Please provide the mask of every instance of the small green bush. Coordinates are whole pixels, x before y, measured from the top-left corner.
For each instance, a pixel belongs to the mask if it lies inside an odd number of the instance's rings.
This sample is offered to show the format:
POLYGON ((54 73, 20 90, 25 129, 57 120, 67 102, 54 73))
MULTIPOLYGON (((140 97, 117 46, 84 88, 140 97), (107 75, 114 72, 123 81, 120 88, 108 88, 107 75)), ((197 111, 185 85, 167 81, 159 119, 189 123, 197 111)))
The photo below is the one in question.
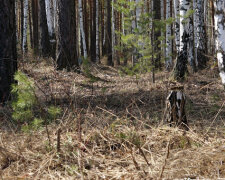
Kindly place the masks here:
POLYGON ((46 107, 40 103, 39 104, 38 98, 35 92, 35 84, 33 80, 20 71, 19 71, 15 73, 14 79, 15 79, 17 83, 12 85, 12 89, 11 91, 13 96, 12 107, 13 111, 12 116, 16 123, 18 123, 22 124, 22 130, 26 132, 28 132, 31 130, 36 130, 40 128, 45 122, 45 124, 51 122, 51 121, 56 119, 61 113, 61 109, 57 107, 54 106, 46 107))

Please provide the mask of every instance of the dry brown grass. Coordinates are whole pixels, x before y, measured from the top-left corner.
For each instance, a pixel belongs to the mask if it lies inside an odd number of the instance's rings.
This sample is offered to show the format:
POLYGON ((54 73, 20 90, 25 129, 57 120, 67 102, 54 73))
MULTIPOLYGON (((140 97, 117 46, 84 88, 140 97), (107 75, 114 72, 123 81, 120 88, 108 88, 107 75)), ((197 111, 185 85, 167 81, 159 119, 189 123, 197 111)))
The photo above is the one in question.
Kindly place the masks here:
POLYGON ((91 71, 95 76, 99 77, 99 81, 92 83, 83 75, 70 72, 56 72, 52 64, 42 61, 37 63, 23 63, 22 70, 35 80, 37 87, 37 93, 43 105, 55 104, 63 108, 63 113, 56 123, 52 123, 49 127, 51 147, 48 143, 48 138, 44 129, 27 134, 20 131, 10 120, 9 110, 4 108, 0 110, 1 125, 0 138, 0 178, 5 179, 111 179, 180 179, 189 178, 194 179, 198 178, 202 179, 207 178, 212 179, 225 178, 225 121, 225 107, 224 103, 225 95, 215 70, 208 69, 199 73, 190 76, 184 84, 187 97, 187 104, 186 109, 191 131, 185 132, 181 130, 160 125, 164 108, 164 104, 167 93, 168 74, 164 72, 158 73, 156 84, 151 84, 151 76, 147 74, 141 77, 137 82, 135 78, 126 76, 120 77, 116 69, 105 66, 93 66, 91 71), (60 152, 57 152, 57 134, 59 127, 62 131, 60 137, 60 152))

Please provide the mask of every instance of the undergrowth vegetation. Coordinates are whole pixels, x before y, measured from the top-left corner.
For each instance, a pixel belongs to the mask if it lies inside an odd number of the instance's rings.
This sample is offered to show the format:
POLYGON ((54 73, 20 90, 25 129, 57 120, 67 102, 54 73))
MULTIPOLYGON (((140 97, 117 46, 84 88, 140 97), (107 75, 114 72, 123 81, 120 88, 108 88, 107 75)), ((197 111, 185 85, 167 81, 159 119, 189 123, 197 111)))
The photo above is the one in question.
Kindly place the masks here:
POLYGON ((12 86, 13 97, 12 102, 12 118, 9 111, 4 108, 0 110, 1 124, 0 167, 0 174, 3 179, 82 179, 139 179, 154 179, 163 178, 167 179, 182 178, 209 178, 213 179, 225 177, 224 150, 225 137, 224 119, 225 115, 224 106, 225 93, 219 82, 216 70, 210 69, 189 76, 184 85, 187 98, 186 112, 190 128, 188 132, 174 128, 163 126, 162 121, 168 89, 168 72, 156 73, 156 84, 151 84, 152 79, 149 73, 142 75, 137 79, 135 76, 119 75, 118 70, 104 65, 86 65, 87 73, 79 74, 73 72, 55 71, 54 66, 47 61, 43 60, 37 64, 31 63, 24 63, 20 71, 16 73, 15 79, 18 83, 12 86), (92 81, 93 76, 96 80, 92 81))
POLYGON ((57 118, 61 113, 61 109, 59 107, 51 106, 44 106, 46 105, 40 103, 35 91, 35 85, 34 81, 29 78, 25 74, 20 71, 19 71, 15 73, 15 78, 14 78, 17 83, 12 85, 12 96, 13 94, 12 108, 13 110, 12 117, 16 122, 17 124, 21 124, 22 126, 22 130, 27 132, 31 130, 38 130, 41 126, 42 128, 43 123, 47 124, 51 122, 57 118))

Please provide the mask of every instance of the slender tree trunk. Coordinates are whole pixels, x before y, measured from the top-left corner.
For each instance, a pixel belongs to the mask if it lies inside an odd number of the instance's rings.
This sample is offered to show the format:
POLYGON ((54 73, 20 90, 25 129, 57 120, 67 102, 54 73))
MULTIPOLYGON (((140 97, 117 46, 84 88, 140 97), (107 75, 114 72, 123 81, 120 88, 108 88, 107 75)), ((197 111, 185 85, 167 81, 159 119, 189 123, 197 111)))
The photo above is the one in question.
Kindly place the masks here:
POLYGON ((91 60, 92 62, 96 62, 96 0, 93 0, 89 3, 91 3, 91 15, 92 13, 91 18, 92 16, 91 21, 92 26, 91 37, 91 60))
MULTIPOLYGON (((140 3, 141 3, 141 0, 136 0, 136 13, 135 11, 136 15, 136 27, 138 31, 139 36, 142 31, 142 29, 140 19, 142 11, 142 7, 140 3)), ((138 41, 138 46, 139 48, 143 48, 144 47, 144 43, 140 41, 138 41)), ((141 53, 137 51, 136 54, 137 52, 137 58, 139 58, 144 54, 139 54, 141 53)))
POLYGON ((194 8, 195 10, 194 17, 194 21, 195 25, 194 25, 195 43, 195 62, 196 66, 200 68, 204 68, 206 66, 207 60, 207 55, 206 57, 207 52, 206 49, 207 45, 206 39, 207 39, 206 35, 204 13, 204 1, 202 0, 194 0, 193 3, 194 8))
POLYGON ((84 12, 84 24, 85 34, 86 46, 87 50, 87 54, 89 54, 89 28, 88 23, 89 25, 89 18, 88 20, 89 16, 89 13, 87 9, 88 2, 87 1, 89 0, 84 0, 84 10, 83 8, 84 12))
MULTIPOLYGON (((135 16, 136 18, 136 12, 134 11, 132 11, 132 14, 133 18, 131 24, 131 33, 136 33, 134 32, 137 27, 136 21, 135 16)), ((135 48, 133 48, 132 57, 132 65, 134 66, 137 62, 137 58, 136 53, 137 55, 137 49, 135 48)), ((131 3, 136 0, 130 0, 131 3)), ((113 39, 113 35, 112 36, 112 42, 114 38, 113 39)), ((114 34, 115 33, 111 33, 113 34, 114 34)))
POLYGON ((25 0, 24 3, 24 14, 23 18, 24 16, 23 25, 23 40, 22 42, 23 52, 27 52, 28 47, 27 46, 27 35, 28 21, 28 0, 25 0))
POLYGON ((177 53, 178 54, 180 50, 180 7, 179 0, 173 0, 174 4, 174 8, 175 24, 175 41, 177 53))
POLYGON ((45 0, 46 8, 46 14, 48 29, 50 39, 54 39, 55 34, 54 23, 54 7, 53 0, 45 0))
POLYGON ((76 29, 75 24, 76 24, 75 19, 75 1, 73 0, 59 0, 57 1, 58 13, 58 19, 57 34, 56 59, 57 65, 57 69, 61 70, 63 69, 72 70, 72 68, 77 68, 78 66, 77 54, 76 49, 76 36, 75 38, 76 33, 76 29))
POLYGON ((20 31, 21 33, 21 41, 20 42, 21 46, 21 50, 23 53, 23 42, 24 34, 23 36, 24 30, 24 1, 22 0, 20 0, 20 4, 21 14, 21 19, 20 17, 21 23, 20 31))
POLYGON ((174 69, 174 78, 178 80, 183 80, 187 71, 187 65, 188 59, 189 59, 191 63, 193 57, 191 57, 190 47, 191 42, 193 43, 193 41, 191 41, 191 37, 194 34, 191 34, 192 30, 191 31, 192 27, 190 24, 191 19, 189 18, 184 18, 186 14, 190 8, 190 1, 188 0, 179 0, 180 2, 180 16, 181 14, 180 21, 181 21, 180 26, 180 46, 179 50, 178 55, 174 69))
POLYGON ((142 9, 141 8, 140 4, 141 0, 136 0, 136 19, 137 29, 141 30, 140 23, 140 18, 142 9))
POLYGON ((154 63, 156 68, 160 68, 161 66, 161 61, 160 63, 161 56, 160 58, 160 53, 159 53, 161 49, 160 48, 160 42, 159 38, 161 35, 160 29, 157 24, 158 20, 159 22, 161 18, 161 12, 160 10, 161 4, 160 0, 153 0, 153 4, 152 6, 154 13, 153 17, 154 21, 154 27, 152 28, 156 28, 154 30, 153 42, 154 40, 154 50, 156 57, 154 59, 154 63))
MULTIPOLYGON (((172 43, 171 34, 172 36, 171 29, 171 24, 167 23, 166 26, 166 69, 169 70, 171 69, 172 65, 172 43)), ((170 0, 166 0, 166 18, 167 20, 171 18, 171 11, 170 0)))
POLYGON ((112 0, 112 47, 111 45, 112 49, 112 61, 115 62, 115 48, 114 50, 115 44, 115 40, 116 42, 115 37, 116 39, 115 34, 115 10, 114 6, 115 0, 112 0))
POLYGON ((11 85, 14 81, 13 75, 17 69, 17 65, 16 38, 16 29, 15 8, 15 1, 13 0, 2 0, 0 4, 0 20, 1 18, 0 25, 0 56, 0 103, 4 103, 5 102, 9 99, 10 95, 10 89, 11 85))
POLYGON ((100 53, 99 48, 99 0, 96 0, 96 62, 99 63, 100 59, 100 58, 99 51, 100 53))
POLYGON ((41 56, 46 57, 50 56, 51 52, 50 46, 49 35, 47 23, 46 12, 46 8, 45 1, 43 0, 39 0, 39 19, 40 35, 39 46, 40 52, 39 52, 41 56))
POLYGON ((111 14, 112 10, 111 12, 111 0, 106 0, 107 6, 107 17, 106 30, 107 28, 106 35, 106 39, 105 37, 106 44, 105 42, 106 46, 106 53, 108 57, 107 62, 107 64, 111 66, 113 65, 112 54, 112 31, 111 27, 112 25, 111 16, 112 18, 111 14))
POLYGON ((29 32, 30 36, 30 44, 32 50, 33 48, 33 31, 32 26, 32 22, 31 18, 32 20, 31 13, 31 5, 29 0, 28 4, 28 8, 29 20, 29 28, 30 34, 29 32))
POLYGON ((39 35, 38 31, 39 33, 38 22, 39 21, 38 18, 39 20, 38 15, 38 0, 32 0, 32 14, 33 30, 33 41, 34 53, 37 54, 38 54, 39 44, 38 39, 39 41, 39 35))
POLYGON ((211 11, 212 20, 211 18, 212 24, 212 29, 211 27, 212 31, 212 35, 211 39, 212 43, 211 42, 212 46, 212 54, 214 58, 215 54, 215 21, 214 14, 215 16, 214 2, 213 1, 215 0, 210 0, 211 5, 211 9, 212 13, 211 11))
POLYGON ((103 56, 106 55, 106 41, 107 27, 107 0, 104 0, 103 9, 104 7, 103 11, 104 15, 104 24, 103 22, 104 26, 101 28, 105 28, 103 30, 103 43, 102 54, 103 56))
POLYGON ((104 1, 100 1, 100 8, 101 6, 100 11, 100 23, 98 24, 102 24, 100 26, 100 57, 104 56, 103 55, 103 40, 105 36, 105 4, 104 2, 106 1, 102 0, 104 1))
POLYGON ((215 29, 217 33, 216 36, 216 45, 217 53, 218 65, 220 73, 220 78, 221 76, 222 83, 224 86, 225 88, 225 4, 224 0, 216 0, 214 1, 215 13, 215 29))
MULTIPOLYGON (((77 53, 76 57, 77 55, 78 59, 81 55, 80 52, 81 51, 83 50, 81 49, 82 47, 80 47, 82 43, 82 41, 80 41, 81 36, 80 34, 80 30, 79 23, 80 25, 79 20, 79 6, 78 1, 75 1, 75 16, 74 14, 76 22, 75 23, 75 33, 76 45, 75 49, 77 53)), ((83 60, 81 59, 79 59, 78 62, 79 64, 79 60, 83 60)))
POLYGON ((17 32, 17 42, 20 43, 21 35, 21 29, 20 31, 21 27, 21 9, 19 5, 20 5, 19 1, 17 1, 18 12, 18 16, 17 21, 18 19, 17 23, 18 27, 17 32))
MULTIPOLYGON (((165 50, 164 44, 165 46, 166 43, 164 38, 162 41, 161 39, 161 57, 166 57, 165 50)), ((164 15, 164 0, 162 0, 160 1, 161 5, 161 9, 160 7, 161 13, 161 21, 164 21, 165 20, 164 15)), ((165 34, 163 30, 161 30, 161 37, 165 37, 165 34)))
POLYGON ((16 40, 18 43, 18 19, 19 15, 18 10, 19 10, 18 5, 18 1, 15 1, 15 12, 16 26, 16 40))
MULTIPOLYGON (((194 33, 193 29, 194 31, 193 22, 193 15, 189 15, 189 18, 187 18, 187 27, 189 28, 188 31, 189 35, 187 47, 188 49, 188 61, 191 67, 193 72, 196 72, 197 70, 194 58, 194 33)), ((189 10, 193 9, 192 2, 193 1, 187 0, 187 12, 186 12, 187 14, 189 10), (188 2, 189 1, 191 2, 188 2)))
MULTIPOLYGON (((118 12, 114 7, 114 39, 115 37, 114 41, 114 59, 113 57, 114 64, 113 62, 114 66, 116 66, 120 65, 120 61, 119 50, 116 48, 115 47, 119 47, 120 45, 120 35, 119 33, 121 32, 120 29, 120 12, 118 12), (116 33, 117 31, 118 33, 116 33)), ((117 3, 117 0, 114 0, 114 3, 117 3)))
POLYGON ((83 13, 82 0, 78 0, 79 12, 80 28, 81 35, 82 41, 82 46, 84 54, 84 57, 86 60, 87 56, 87 52, 86 39, 84 29, 83 13))

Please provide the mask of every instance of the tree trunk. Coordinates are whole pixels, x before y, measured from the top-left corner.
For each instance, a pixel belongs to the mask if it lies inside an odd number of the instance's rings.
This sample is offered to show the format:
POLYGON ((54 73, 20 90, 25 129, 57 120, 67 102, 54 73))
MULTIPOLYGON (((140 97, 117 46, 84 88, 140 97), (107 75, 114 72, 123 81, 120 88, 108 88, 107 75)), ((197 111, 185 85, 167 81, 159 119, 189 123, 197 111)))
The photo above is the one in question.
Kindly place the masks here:
MULTIPOLYGON (((177 60, 176 58, 176 63, 173 71, 174 75, 174 78, 177 80, 183 80, 187 71, 187 65, 188 59, 190 59, 193 57, 187 57, 191 55, 190 52, 190 41, 191 37, 189 36, 192 36, 191 31, 192 26, 190 26, 190 18, 184 18, 187 12, 190 8, 190 1, 188 0, 180 0, 180 7, 179 5, 180 11, 180 33, 180 45, 177 60)), ((190 61, 192 61, 191 59, 190 61)))
POLYGON ((23 42, 22 40, 23 54, 25 51, 26 53, 28 48, 27 45, 27 36, 28 20, 28 0, 25 0, 24 3, 24 9, 23 14, 24 12, 23 18, 24 16, 23 25, 23 42))
POLYGON ((39 46, 40 52, 39 52, 41 56, 46 57, 50 56, 51 52, 50 45, 48 29, 47 23, 46 12, 46 8, 45 1, 43 0, 39 0, 39 19, 40 35, 39 46))
POLYGON ((32 20, 31 13, 31 4, 29 0, 28 4, 28 8, 29 22, 29 28, 30 34, 29 32, 30 36, 30 44, 32 50, 33 48, 33 31, 32 26, 32 22, 31 18, 32 20))
MULTIPOLYGON (((166 26, 166 58, 165 56, 166 60, 166 69, 169 70, 171 69, 172 65, 172 43, 171 34, 172 36, 171 29, 171 24, 167 23, 166 26)), ((171 11, 170 0, 166 0, 166 18, 167 20, 171 18, 171 11)))
POLYGON ((39 41, 39 35, 38 30, 39 32, 38 23, 39 20, 38 15, 38 0, 32 0, 32 14, 33 30, 33 40, 34 54, 38 54, 39 44, 38 39, 39 41))
POLYGON ((160 50, 161 50, 160 46, 160 42, 159 38, 161 35, 160 28, 158 27, 158 23, 161 19, 161 12, 160 10, 161 4, 160 0, 153 0, 153 4, 152 6, 154 13, 153 17, 154 25, 153 24, 154 32, 153 38, 154 44, 154 52, 156 56, 154 59, 154 64, 155 68, 160 68, 161 66, 161 65, 160 58, 161 60, 160 54, 160 50))
POLYGON ((54 39, 55 37, 54 38, 55 34, 54 19, 54 9, 55 11, 54 7, 53 0, 45 0, 46 8, 46 14, 48 29, 50 39, 54 39))
MULTIPOLYGON (((114 22, 112 28, 113 26, 113 34, 112 34, 114 39, 113 39, 112 43, 113 42, 112 48, 113 52, 113 65, 116 66, 120 65, 120 61, 119 52, 117 48, 114 47, 118 47, 120 44, 120 33, 119 35, 120 31, 120 12, 117 11, 113 5, 113 20, 112 18, 113 22, 114 22), (119 33, 116 33, 117 32, 119 33)), ((117 2, 117 0, 114 0, 114 4, 118 3, 117 2)))
POLYGON ((100 57, 102 57, 104 55, 103 50, 103 40, 105 36, 105 4, 104 2, 106 1, 100 1, 100 21, 99 19, 100 23, 99 22, 100 26, 100 57))
POLYGON ((71 70, 78 67, 77 53, 76 50, 76 39, 75 14, 75 1, 73 0, 59 0, 57 1, 58 13, 58 17, 57 36, 56 60, 57 64, 57 69, 60 70, 64 69, 71 70))
MULTIPOLYGON (((137 62, 137 55, 136 57, 137 52, 137 48, 133 48, 132 57, 132 65, 134 66, 137 62)), ((137 28, 136 19, 134 18, 132 18, 131 27, 131 33, 135 34, 135 29, 137 28)), ((136 17, 136 12, 134 11, 132 11, 132 16, 135 17, 136 17)), ((115 36, 113 34, 115 33, 112 33, 112 42, 114 40, 113 36, 115 36)), ((131 3, 136 0, 130 0, 130 4, 131 3)), ((111 53, 114 54, 114 53, 115 52, 111 53)), ((112 27, 114 26, 113 24, 112 27)))
POLYGON ((15 9, 15 1, 13 0, 3 0, 0 4, 0 20, 1 18, 0 25, 0 77, 0 103, 4 103, 5 102, 9 99, 10 93, 10 88, 11 84, 15 81, 13 76, 17 68, 16 37, 16 30, 15 9))
POLYGON ((170 126, 177 126, 182 128, 186 130, 188 130, 186 114, 185 113, 185 99, 186 101, 185 95, 183 90, 183 86, 178 86, 170 88, 172 89, 168 96, 166 100, 166 104, 165 119, 166 123, 169 123, 170 126))
POLYGON ((214 2, 213 1, 215 0, 210 0, 211 8, 211 22, 212 26, 211 31, 212 31, 211 36, 211 47, 212 45, 211 50, 212 48, 211 52, 213 57, 215 56, 215 17, 214 19, 215 15, 214 2))
MULTIPOLYGON (((187 55, 189 64, 190 64, 192 71, 192 72, 196 72, 197 70, 194 58, 194 34, 193 19, 193 15, 188 15, 190 16, 186 19, 187 21, 187 26, 186 26, 188 29, 188 37, 189 35, 187 43, 188 54, 187 55)), ((193 9, 192 2, 193 1, 188 0, 187 1, 186 5, 187 9, 186 13, 189 13, 189 10, 193 9)))
POLYGON ((92 62, 96 62, 96 0, 91 0, 90 5, 91 3, 91 23, 90 21, 92 31, 91 32, 91 48, 90 46, 91 52, 91 60, 92 62))
POLYGON ((100 59, 100 58, 99 51, 100 53, 99 48, 99 0, 96 0, 96 62, 99 63, 100 59))
POLYGON ((174 8, 175 24, 175 41, 177 54, 179 53, 180 47, 180 15, 179 17, 180 13, 180 7, 179 0, 173 0, 174 4, 174 8))
MULTIPOLYGON (((162 39, 161 42, 161 57, 166 57, 165 48, 164 46, 166 43, 165 39, 162 39)), ((161 21, 164 21, 165 20, 164 11, 164 0, 161 0, 160 4, 161 4, 160 12, 161 10, 160 14, 161 12, 161 21)), ((165 37, 165 34, 163 30, 161 30, 161 37, 165 37)))
POLYGON ((107 65, 113 66, 111 65, 113 65, 112 56, 112 32, 111 25, 112 27, 111 17, 111 0, 106 0, 107 6, 107 16, 106 31, 105 45, 106 47, 106 53, 108 57, 107 61, 107 65))
POLYGON ((207 60, 206 53, 207 55, 206 46, 207 42, 205 41, 207 40, 206 35, 205 25, 204 16, 204 1, 202 0, 193 0, 193 9, 195 10, 194 17, 194 25, 195 43, 195 63, 197 67, 201 69, 205 67, 206 67, 207 60))
POLYGON ((23 52, 23 39, 24 35, 23 37, 24 27, 24 1, 22 0, 20 0, 20 4, 21 16, 20 18, 21 22, 20 21, 21 25, 20 27, 21 37, 20 43, 21 47, 21 51, 23 52))
POLYGON ((112 57, 113 65, 115 66, 119 65, 119 61, 117 56, 117 52, 115 48, 116 45, 117 47, 117 38, 116 31, 118 31, 118 23, 117 25, 118 20, 117 11, 116 13, 115 8, 114 6, 116 2, 116 0, 112 0, 112 57))
POLYGON ((216 47, 217 53, 218 65, 220 73, 220 78, 221 76, 222 83, 224 86, 225 88, 225 4, 224 0, 215 0, 214 4, 215 10, 215 29, 217 33, 216 36, 216 47))
POLYGON ((84 54, 84 57, 86 60, 87 56, 87 52, 86 39, 84 29, 83 13, 82 0, 78 0, 79 12, 80 28, 81 35, 82 41, 82 46, 84 54))

